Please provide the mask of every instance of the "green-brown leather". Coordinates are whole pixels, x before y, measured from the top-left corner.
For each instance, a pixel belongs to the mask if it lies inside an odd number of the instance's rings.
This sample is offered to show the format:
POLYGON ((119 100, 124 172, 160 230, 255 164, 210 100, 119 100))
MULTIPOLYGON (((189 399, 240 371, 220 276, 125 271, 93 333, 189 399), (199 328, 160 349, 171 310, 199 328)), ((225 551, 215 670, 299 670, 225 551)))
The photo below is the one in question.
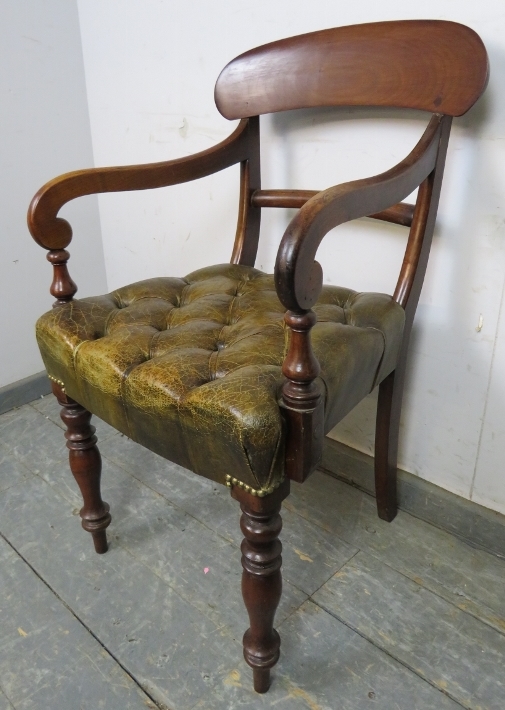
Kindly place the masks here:
MULTIPOLYGON (((277 485, 283 475, 284 426, 278 401, 283 380, 281 368, 289 339, 283 308, 275 291, 273 276, 246 266, 225 264, 202 269, 182 278, 156 278, 129 285, 107 295, 73 301, 44 314, 37 323, 37 338, 48 374, 64 383, 66 394, 128 436, 161 455, 208 478, 224 483, 227 474, 259 491, 277 485)), ((324 286, 316 307, 317 323, 311 332, 314 351, 321 366, 320 380, 325 394, 325 427, 329 430, 395 368, 404 326, 404 310, 386 294, 360 293, 345 288, 324 286)))

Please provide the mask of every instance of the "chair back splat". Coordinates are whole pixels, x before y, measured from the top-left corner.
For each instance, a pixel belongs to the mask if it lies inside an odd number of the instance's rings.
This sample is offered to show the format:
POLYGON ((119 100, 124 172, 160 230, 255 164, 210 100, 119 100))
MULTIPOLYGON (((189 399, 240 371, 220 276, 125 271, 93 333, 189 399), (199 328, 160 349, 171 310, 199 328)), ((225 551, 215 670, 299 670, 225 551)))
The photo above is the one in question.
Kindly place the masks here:
POLYGON ((100 493, 101 462, 90 414, 94 413, 145 447, 205 477, 228 486, 241 507, 243 596, 251 624, 243 639, 245 661, 253 668, 254 689, 264 693, 270 685, 270 670, 279 658, 280 637, 272 624, 281 593, 281 503, 289 493, 290 479, 303 483, 321 461, 324 435, 370 392, 379 386, 375 447, 375 481, 378 515, 389 522, 397 515, 396 476, 399 424, 409 336, 424 278, 433 234, 452 119, 467 112, 483 92, 488 78, 487 54, 479 37, 469 28, 450 21, 423 20, 376 23, 329 29, 271 43, 240 55, 223 69, 214 88, 217 107, 226 118, 242 120, 224 141, 195 155, 148 165, 88 169, 62 175, 43 186, 31 201, 28 218, 31 235, 45 249, 55 272, 51 292, 56 298, 55 308, 37 321, 37 338, 54 392, 63 410, 70 466, 83 496, 82 526, 93 535, 96 552, 106 552, 110 512, 100 493), (123 287, 110 294, 79 300, 67 267, 72 227, 57 215, 64 203, 87 194, 158 188, 201 178, 240 163, 239 212, 231 263, 199 269, 181 278, 163 276, 123 287), (408 156, 382 174, 318 190, 261 190, 259 116, 266 113, 323 106, 389 107, 427 111, 427 129, 408 156), (318 247, 329 231, 345 222, 367 216, 409 228, 405 254, 393 295, 357 292, 338 286, 323 286, 322 266, 316 261, 318 247), (262 207, 298 208, 281 239, 273 276, 255 269, 262 207), (403 202, 418 187, 415 205, 403 202))

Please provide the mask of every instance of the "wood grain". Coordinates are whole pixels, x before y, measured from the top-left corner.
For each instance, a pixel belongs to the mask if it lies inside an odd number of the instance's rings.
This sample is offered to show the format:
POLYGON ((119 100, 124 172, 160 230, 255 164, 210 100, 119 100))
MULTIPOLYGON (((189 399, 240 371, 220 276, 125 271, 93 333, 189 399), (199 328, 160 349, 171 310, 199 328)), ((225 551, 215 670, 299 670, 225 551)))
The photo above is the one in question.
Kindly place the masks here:
POLYGON ((292 109, 325 106, 382 106, 418 109, 455 116, 463 115, 482 94, 488 79, 488 64, 486 50, 479 36, 471 29, 458 23, 435 20, 408 20, 402 21, 372 23, 329 29, 289 38, 258 47, 235 58, 223 69, 216 83, 215 96, 217 107, 225 117, 231 119, 292 109))
POLYGON ((249 155, 249 122, 244 119, 228 138, 211 148, 191 156, 169 161, 142 165, 87 169, 68 173, 58 177, 44 185, 33 198, 28 211, 28 225, 32 236, 39 245, 49 250, 65 249, 72 239, 72 229, 67 221, 56 216, 64 204, 78 197, 91 194, 151 189, 168 186, 193 180, 204 177, 247 159, 249 155))
MULTIPOLYGON (((317 190, 258 190, 253 191, 251 198, 251 204, 256 207, 281 208, 292 208, 299 209, 310 199, 323 191, 317 190)), ((403 202, 385 209, 377 213, 366 215, 371 218, 405 226, 411 226, 414 209, 414 205, 403 202)))
POLYGON ((69 461, 71 470, 82 494, 84 505, 79 514, 82 521, 82 527, 92 535, 95 551, 100 554, 107 552, 108 548, 106 529, 110 524, 111 518, 109 505, 102 500, 100 486, 102 463, 100 453, 96 444, 95 427, 90 425, 92 414, 68 396, 59 384, 52 382, 52 389, 62 409, 60 415, 67 428, 65 435, 69 452, 69 461))
POLYGON ((286 435, 285 472, 289 478, 301 483, 313 472, 322 459, 322 447, 324 436, 324 400, 320 388, 315 380, 320 372, 320 367, 311 345, 310 332, 317 320, 314 312, 310 310, 304 313, 286 312, 285 321, 291 332, 288 351, 282 366, 282 373, 287 378, 282 388, 282 401, 283 411, 288 423, 286 435))
POLYGON ((261 188, 260 150, 260 134, 259 115, 249 119, 248 132, 248 159, 241 162, 239 210, 235 240, 231 259, 231 263, 254 266, 257 253, 260 231, 261 209, 252 202, 251 196, 261 188))
POLYGON ((395 300, 405 309, 405 322, 402 342, 395 370, 380 384, 377 409, 375 443, 375 484, 378 513, 381 518, 388 521, 393 520, 397 512, 397 457, 400 421, 408 348, 412 326, 425 275, 434 231, 452 119, 447 116, 442 119, 437 156, 434 168, 420 186, 404 258, 394 296, 395 300))
POLYGON ((342 184, 323 191, 309 200, 292 220, 285 232, 278 251, 275 268, 275 282, 279 298, 286 308, 298 312, 308 310, 317 301, 322 285, 322 271, 315 259, 316 250, 324 236, 333 228, 345 222, 379 212, 399 202, 413 191, 432 171, 436 161, 442 116, 435 114, 417 145, 407 157, 393 168, 377 176, 342 184))
POLYGON ((273 626, 275 614, 282 592, 281 557, 282 546, 278 538, 282 528, 282 521, 280 511, 282 501, 289 493, 290 487, 289 480, 285 479, 281 486, 268 496, 256 497, 238 487, 232 488, 231 496, 240 502, 242 513, 240 524, 244 537, 241 547, 243 572, 242 581, 242 592, 244 601, 250 620, 250 627, 245 633, 243 639, 244 658, 253 670, 254 688, 258 693, 265 693, 270 685, 270 669, 277 663, 279 656, 280 636, 273 626))
POLYGON ((65 249, 49 250, 46 258, 53 266, 53 281, 50 288, 50 292, 56 299, 53 307, 66 303, 72 300, 77 290, 77 286, 72 279, 68 271, 67 263, 70 256, 69 252, 65 249))

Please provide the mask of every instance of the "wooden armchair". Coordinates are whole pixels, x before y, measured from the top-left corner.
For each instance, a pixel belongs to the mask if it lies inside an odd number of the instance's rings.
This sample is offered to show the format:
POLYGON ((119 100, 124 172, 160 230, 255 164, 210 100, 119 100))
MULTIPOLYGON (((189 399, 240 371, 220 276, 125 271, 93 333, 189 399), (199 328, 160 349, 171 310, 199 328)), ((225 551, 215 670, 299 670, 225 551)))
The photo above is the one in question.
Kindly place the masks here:
POLYGON ((320 463, 324 435, 378 384, 379 388, 375 466, 378 516, 390 522, 396 515, 396 464, 399 421, 408 341, 430 251, 452 118, 464 114, 482 94, 489 76, 486 51, 479 37, 468 27, 450 22, 421 20, 377 23, 331 29, 282 40, 247 52, 229 63, 218 78, 215 94, 218 109, 227 118, 241 121, 226 141, 191 157, 150 165, 82 170, 64 175, 44 185, 31 202, 28 219, 31 236, 46 250, 55 272, 51 292, 57 299, 53 310, 38 319, 37 337, 54 392, 61 405, 72 471, 83 494, 82 526, 92 534, 97 553, 107 551, 106 529, 112 519, 100 493, 101 460, 90 419, 93 412, 133 439, 165 457, 229 487, 241 507, 243 595, 251 623, 244 637, 244 657, 253 670, 255 690, 265 692, 270 684, 270 670, 278 660, 280 639, 272 624, 281 593, 281 501, 288 495, 291 480, 302 483, 320 463), (67 270, 72 229, 57 213, 70 200, 92 193, 151 189, 197 179, 238 163, 242 164, 239 215, 231 263, 200 270, 182 278, 162 277, 127 286, 105 296, 74 300, 77 289, 67 270), (259 115, 291 109, 343 105, 421 109, 432 114, 421 140, 402 162, 381 175, 316 191, 260 189, 259 115), (393 295, 357 293, 349 289, 322 285, 322 268, 315 259, 320 240, 336 225, 365 216, 409 227, 405 256, 393 295), (262 207, 293 207, 300 208, 281 240, 273 277, 254 269, 262 207), (416 205, 401 202, 419 185, 416 205))

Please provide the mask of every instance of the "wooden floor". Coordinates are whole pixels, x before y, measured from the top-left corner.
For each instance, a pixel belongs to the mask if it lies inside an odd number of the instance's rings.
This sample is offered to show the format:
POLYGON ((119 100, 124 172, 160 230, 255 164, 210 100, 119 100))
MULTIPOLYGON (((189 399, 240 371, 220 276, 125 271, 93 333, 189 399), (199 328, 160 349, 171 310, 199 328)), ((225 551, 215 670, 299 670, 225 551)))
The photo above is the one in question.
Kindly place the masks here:
POLYGON ((284 592, 276 623, 282 638, 281 655, 270 692, 262 697, 252 692, 250 672, 241 658, 241 636, 247 625, 241 599, 238 506, 223 489, 149 453, 99 421, 97 427, 104 464, 103 497, 111 504, 110 551, 104 556, 94 554, 90 536, 79 527, 80 500, 67 466, 62 429, 52 396, 0 415, 0 710, 138 710, 148 708, 215 710, 270 708, 278 710, 505 710, 505 561, 468 546, 448 534, 401 512, 391 525, 377 519, 372 498, 320 472, 302 486, 295 485, 283 509, 284 592))

